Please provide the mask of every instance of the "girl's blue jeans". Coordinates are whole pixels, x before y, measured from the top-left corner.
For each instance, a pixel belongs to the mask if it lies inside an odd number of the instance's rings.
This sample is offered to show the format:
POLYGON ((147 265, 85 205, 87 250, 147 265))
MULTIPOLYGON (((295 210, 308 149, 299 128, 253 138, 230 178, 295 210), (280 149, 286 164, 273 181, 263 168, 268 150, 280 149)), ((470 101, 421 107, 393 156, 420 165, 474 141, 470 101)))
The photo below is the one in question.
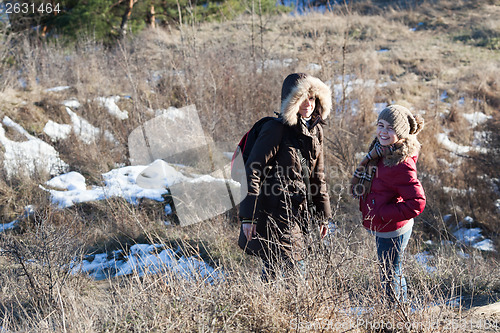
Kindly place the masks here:
POLYGON ((403 274, 402 263, 404 251, 407 245, 412 232, 411 229, 402 235, 392 238, 386 238, 376 237, 376 243, 378 260, 381 267, 381 283, 390 302, 398 300, 402 303, 406 301, 407 295, 407 285, 406 280, 403 274))

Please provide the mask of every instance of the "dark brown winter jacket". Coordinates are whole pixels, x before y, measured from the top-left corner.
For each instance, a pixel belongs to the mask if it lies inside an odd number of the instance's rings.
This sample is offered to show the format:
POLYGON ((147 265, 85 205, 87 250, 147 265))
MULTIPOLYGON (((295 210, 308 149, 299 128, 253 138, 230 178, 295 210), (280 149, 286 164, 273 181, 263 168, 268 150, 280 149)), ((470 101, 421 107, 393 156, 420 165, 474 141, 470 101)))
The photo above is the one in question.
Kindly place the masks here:
POLYGON ((301 149, 302 156, 308 161, 312 197, 315 208, 316 221, 325 221, 330 217, 331 213, 329 198, 325 181, 325 170, 323 148, 323 133, 322 122, 329 114, 331 107, 331 95, 330 90, 323 82, 313 77, 307 76, 296 85, 282 102, 280 117, 265 123, 245 165, 247 180, 247 193, 240 205, 240 219, 251 219, 257 222, 257 233, 261 236, 266 237, 267 231, 271 224, 279 229, 284 230, 298 224, 304 231, 311 218, 307 216, 308 208, 306 197, 306 185, 303 179, 302 167, 297 150, 301 149), (316 106, 309 129, 297 114, 300 103, 312 93, 316 96, 316 106))

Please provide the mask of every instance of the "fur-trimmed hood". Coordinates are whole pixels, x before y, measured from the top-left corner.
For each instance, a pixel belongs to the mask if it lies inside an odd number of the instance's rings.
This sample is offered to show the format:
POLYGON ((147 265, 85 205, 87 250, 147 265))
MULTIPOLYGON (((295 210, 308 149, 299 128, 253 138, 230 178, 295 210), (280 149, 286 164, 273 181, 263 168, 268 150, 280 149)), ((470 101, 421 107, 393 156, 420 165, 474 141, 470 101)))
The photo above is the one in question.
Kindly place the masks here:
MULTIPOLYGON (((391 152, 384 157, 384 165, 389 166, 394 166, 403 162, 408 158, 418 154, 421 146, 415 134, 410 136, 399 141, 396 145, 396 149, 391 152)), ((371 151, 378 140, 378 138, 375 138, 370 145, 368 151, 371 151)))
POLYGON ((298 114, 299 108, 303 101, 312 94, 316 97, 316 106, 312 116, 315 117, 320 116, 322 120, 326 119, 330 113, 332 108, 332 96, 330 88, 318 78, 305 74, 296 74, 296 79, 287 88, 287 80, 284 81, 282 92, 282 100, 281 104, 280 115, 285 124, 292 126, 296 125, 298 121, 298 114), (287 92, 285 96, 283 96, 283 91, 287 92))

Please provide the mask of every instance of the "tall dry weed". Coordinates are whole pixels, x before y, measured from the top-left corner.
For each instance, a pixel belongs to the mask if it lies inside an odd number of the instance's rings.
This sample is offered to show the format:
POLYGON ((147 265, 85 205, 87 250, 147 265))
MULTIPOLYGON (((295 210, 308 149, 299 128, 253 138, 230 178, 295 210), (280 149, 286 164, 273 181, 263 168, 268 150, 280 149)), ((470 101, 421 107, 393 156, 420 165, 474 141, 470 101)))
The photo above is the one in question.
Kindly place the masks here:
MULTIPOLYGON (((248 331, 265 331, 270 332, 291 330, 306 331, 334 330, 340 327, 354 331, 372 331, 369 327, 381 322, 399 323, 404 326, 425 322, 445 324, 453 315, 453 310, 445 305, 449 297, 464 294, 474 288, 474 294, 480 295, 498 286, 498 281, 489 279, 485 270, 469 269, 470 262, 457 256, 455 251, 438 254, 428 264, 436 269, 433 273, 418 264, 410 253, 423 244, 411 239, 405 267, 410 290, 409 303, 394 311, 385 308, 378 278, 379 272, 373 239, 359 227, 351 228, 340 214, 333 232, 323 242, 313 241, 311 251, 307 260, 305 277, 297 271, 288 272, 268 285, 259 280, 260 266, 256 259, 242 254, 233 241, 239 227, 220 217, 192 227, 184 233, 193 239, 208 240, 207 251, 219 254, 218 260, 214 261, 220 276, 212 282, 194 272, 188 280, 165 267, 165 272, 160 274, 133 275, 95 283, 85 282, 86 288, 75 288, 73 282, 61 286, 50 316, 42 316, 41 312, 30 312, 30 318, 25 320, 22 303, 9 310, 4 306, 5 328, 39 330, 48 327, 55 331, 96 332, 111 330, 153 331, 158 330, 167 332, 199 330, 248 331)), ((465 308, 470 299, 463 299, 461 306, 465 308)), ((168 237, 158 240, 168 244, 168 237)), ((196 249, 192 245, 183 244, 187 248, 196 249)), ((318 231, 313 230, 313 240, 318 231)), ((487 262, 480 267, 489 267, 487 262)), ((416 329, 423 332, 430 329, 416 329)))

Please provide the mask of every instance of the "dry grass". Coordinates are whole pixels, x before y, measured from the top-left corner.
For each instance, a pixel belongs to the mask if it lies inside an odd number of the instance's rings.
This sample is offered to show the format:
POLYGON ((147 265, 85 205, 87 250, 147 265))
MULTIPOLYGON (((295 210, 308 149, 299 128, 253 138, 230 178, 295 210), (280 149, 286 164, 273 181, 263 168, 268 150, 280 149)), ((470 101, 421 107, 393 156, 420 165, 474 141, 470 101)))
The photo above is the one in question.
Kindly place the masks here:
MULTIPOLYGON (((442 331, 447 323, 463 314, 448 307, 431 305, 454 295, 495 298, 500 290, 498 257, 468 250, 471 260, 460 257, 453 246, 429 246, 422 243, 432 237, 434 244, 454 239, 442 216, 453 213, 458 221, 469 214, 490 238, 498 237, 499 220, 494 203, 498 195, 491 183, 498 185, 497 157, 498 153, 499 69, 500 56, 498 49, 478 45, 456 36, 472 36, 478 29, 498 31, 499 6, 491 2, 480 5, 465 1, 424 1, 423 5, 402 10, 381 10, 368 3, 362 7, 337 9, 334 13, 264 18, 263 35, 253 36, 256 42, 252 48, 251 18, 243 16, 236 22, 213 23, 168 30, 147 30, 111 49, 88 38, 72 47, 23 39, 0 49, 2 77, 0 117, 9 116, 35 136, 50 142, 42 130, 47 120, 70 123, 61 101, 75 97, 82 105, 76 112, 98 128, 109 130, 117 140, 116 146, 100 137, 94 144, 85 144, 75 136, 53 143, 63 160, 85 176, 89 185, 102 183, 102 173, 128 161, 127 140, 131 131, 154 115, 155 109, 196 105, 205 133, 218 142, 236 142, 255 120, 278 110, 281 81, 290 72, 305 71, 342 88, 334 101, 335 112, 325 128, 328 177, 339 230, 330 237, 331 245, 315 247, 310 264, 310 278, 305 282, 295 275, 290 282, 280 279, 273 285, 263 285, 258 278, 259 262, 242 254, 235 244, 238 229, 234 211, 190 227, 164 227, 161 203, 145 202, 135 207, 120 199, 84 204, 58 212, 51 207, 46 193, 38 188, 49 176, 0 180, 0 212, 3 222, 11 222, 29 204, 36 205, 41 221, 24 220, 20 231, 2 237, 2 245, 15 244, 23 250, 36 243, 40 223, 62 237, 68 229, 75 235, 75 246, 86 253, 108 251, 142 242, 180 245, 188 255, 197 254, 226 273, 226 279, 211 285, 200 279, 186 280, 167 274, 95 282, 80 276, 68 276, 54 288, 35 293, 12 256, 3 257, 0 270, 3 293, 0 297, 1 327, 9 330, 86 332, 123 331, 308 331, 332 331, 332 325, 377 321, 410 323, 439 322, 441 326, 420 332, 442 331), (419 217, 408 251, 407 271, 411 289, 411 302, 421 310, 386 311, 381 304, 373 240, 361 230, 356 202, 347 196, 347 184, 357 160, 354 154, 365 150, 373 132, 373 103, 402 103, 423 114, 427 125, 420 137, 423 147, 419 161, 419 174, 429 199, 424 213, 419 217), (489 131, 490 154, 473 154, 457 164, 463 158, 447 151, 437 141, 435 134, 448 130, 452 141, 469 146, 475 138, 462 114, 480 112, 494 117, 479 130, 489 131), (129 118, 121 121, 113 118, 95 101, 96 97, 122 95, 119 106, 129 112, 129 118), (435 274, 426 273, 411 255, 426 250, 434 255, 435 274), (443 192, 443 186, 465 189, 485 189, 465 196, 443 192), (48 87, 70 85, 64 92, 45 92, 48 87), (358 79, 359 84, 347 87, 348 77, 358 79), (348 313, 361 307, 369 310, 361 314, 348 313), (42 295, 45 307, 38 306, 42 295), (446 90, 447 100, 439 99, 446 90)), ((49 257, 52 264, 71 261, 76 250, 68 245, 58 254, 64 258, 49 257)), ((378 331, 358 325, 357 331, 378 331)), ((9 139, 21 140, 8 131, 9 139)))
MULTIPOLYGON (((141 276, 137 275, 95 283, 80 276, 70 276, 56 291, 52 300, 43 307, 38 307, 35 299, 28 303, 21 289, 9 298, 2 298, 3 327, 15 330, 90 332, 117 331, 232 331, 237 332, 250 331, 278 332, 292 330, 305 331, 331 331, 338 327, 351 328, 356 332, 375 331, 364 326, 383 322, 403 325, 436 324, 443 326, 459 317, 460 313, 444 304, 445 300, 460 293, 469 294, 473 288, 475 297, 488 296, 488 291, 498 287, 499 280, 487 278, 498 275, 499 265, 491 267, 492 262, 473 252, 474 261, 460 259, 452 248, 440 248, 436 250, 436 260, 428 263, 436 267, 435 274, 428 274, 410 255, 405 266, 411 291, 409 304, 396 311, 390 311, 383 305, 378 279, 378 266, 376 262, 373 239, 365 235, 360 228, 348 231, 343 219, 335 233, 328 236, 329 245, 314 245, 308 261, 309 276, 305 279, 295 272, 285 279, 280 277, 273 284, 263 284, 259 279, 259 266, 255 258, 242 255, 235 247, 232 235, 237 233, 237 226, 220 217, 202 224, 190 226, 191 230, 172 230, 173 234, 159 240, 168 243, 168 237, 177 238, 186 236, 193 240, 203 240, 209 244, 208 251, 219 255, 213 261, 226 277, 211 284, 202 278, 188 280, 171 273, 141 276)), ((8 288, 23 285, 25 278, 11 274, 14 267, 2 269, 2 285, 8 288)), ((427 332, 439 330, 439 327, 422 326, 422 329, 405 330, 427 332)), ((470 299, 464 299, 461 308, 466 308, 470 299)), ((411 247, 419 247, 416 241, 411 241, 411 247)))

